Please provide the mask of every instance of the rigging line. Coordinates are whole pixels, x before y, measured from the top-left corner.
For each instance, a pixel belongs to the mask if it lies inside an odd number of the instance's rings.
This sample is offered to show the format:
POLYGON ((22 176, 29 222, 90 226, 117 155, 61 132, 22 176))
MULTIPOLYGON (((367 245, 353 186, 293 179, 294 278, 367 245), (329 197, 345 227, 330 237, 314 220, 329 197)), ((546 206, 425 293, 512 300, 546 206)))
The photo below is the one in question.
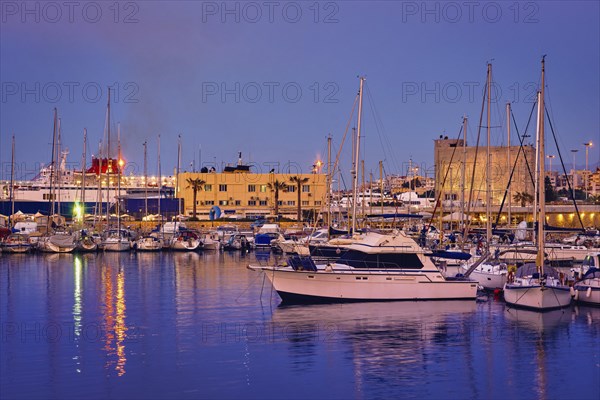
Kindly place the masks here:
MULTIPOLYGON (((486 100, 486 96, 490 96, 487 92, 487 83, 484 90, 484 94, 482 98, 481 112, 478 126, 478 130, 476 142, 476 146, 473 164, 473 168, 471 178, 471 182, 467 207, 466 215, 469 215, 471 210, 471 205, 473 193, 476 167, 479 145, 481 133, 481 128, 483 116, 486 100)), ((472 221, 468 220, 463 229, 462 236, 461 247, 464 247, 466 234, 470 228, 471 222, 472 221)), ((486 83, 488 78, 486 73, 486 83)))
POLYGON ((351 113, 348 119, 343 137, 338 151, 336 155, 335 161, 332 169, 334 170, 334 171, 338 169, 338 167, 340 159, 339 159, 344 143, 346 139, 355 109, 359 99, 359 94, 357 94, 355 98, 351 113))
MULTIPOLYGON (((566 176, 566 173, 561 151, 558 146, 556 136, 547 108, 545 110, 548 118, 548 122, 553 135, 554 141, 557 148, 557 152, 563 168, 563 173, 564 171, 566 176)), ((567 182, 570 193, 573 193, 573 202, 578 219, 583 230, 585 229, 575 198, 569 179, 567 178, 567 182)))
POLYGON ((369 86, 367 84, 366 88, 370 107, 373 114, 377 131, 384 155, 384 160, 382 161, 387 161, 388 156, 391 159, 392 166, 395 170, 399 171, 399 164, 393 152, 386 152, 386 145, 388 149, 393 149, 393 148, 388 136, 385 131, 385 127, 381 118, 374 103, 374 99, 371 94, 369 86))
MULTIPOLYGON (((457 149, 458 149, 458 144, 453 149, 445 174, 440 187, 439 193, 437 193, 437 197, 434 208, 432 213, 432 217, 426 230, 429 231, 432 225, 435 215, 436 211, 438 207, 441 203, 440 202, 444 187, 448 176, 450 172, 452 163, 457 149)), ((458 134, 457 140, 457 144, 460 139, 461 135, 463 132, 463 126, 461 123, 461 127, 458 134)))
MULTIPOLYGON (((537 101, 533 103, 532 108, 523 136, 523 142, 527 134, 532 118, 535 108, 537 104, 537 101)), ((532 185, 534 185, 535 184, 532 170, 528 160, 525 153, 524 154, 524 158, 528 172, 532 185)), ((513 118, 513 124, 517 133, 518 137, 520 135, 514 114, 511 108, 511 114, 513 118)))
MULTIPOLYGON (((508 194, 509 189, 512 183, 513 178, 521 152, 523 152, 524 159, 526 163, 528 169, 529 169, 529 165, 527 161, 526 153, 523 149, 523 144, 525 136, 521 137, 521 135, 519 135, 518 128, 516 128, 518 138, 520 143, 518 152, 509 177, 507 185, 505 189, 502 201, 499 208, 495 223, 491 226, 494 228, 498 225, 501 214, 508 194)), ((530 116, 531 117, 535 108, 536 103, 534 103, 530 116)), ((533 179, 531 176, 531 171, 529 170, 530 177, 533 179)), ((512 113, 512 107, 511 110, 511 115, 514 117, 512 113)), ((516 120, 515 125, 516 127, 516 120)))

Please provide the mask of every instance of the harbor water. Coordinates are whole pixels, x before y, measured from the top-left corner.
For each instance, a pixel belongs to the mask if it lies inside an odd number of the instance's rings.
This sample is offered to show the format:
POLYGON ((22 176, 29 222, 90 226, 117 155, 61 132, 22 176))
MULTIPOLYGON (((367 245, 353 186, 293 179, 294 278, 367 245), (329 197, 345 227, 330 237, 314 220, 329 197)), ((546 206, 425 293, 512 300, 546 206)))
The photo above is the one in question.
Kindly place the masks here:
POLYGON ((320 399, 430 398, 443 399, 600 399, 600 309, 574 305, 566 309, 541 313, 507 308, 501 298, 483 294, 477 301, 363 303, 283 306, 262 273, 247 270, 248 263, 268 262, 271 255, 251 252, 158 253, 0 254, 0 398, 5 399, 90 399, 149 398, 206 399, 283 398, 320 399))

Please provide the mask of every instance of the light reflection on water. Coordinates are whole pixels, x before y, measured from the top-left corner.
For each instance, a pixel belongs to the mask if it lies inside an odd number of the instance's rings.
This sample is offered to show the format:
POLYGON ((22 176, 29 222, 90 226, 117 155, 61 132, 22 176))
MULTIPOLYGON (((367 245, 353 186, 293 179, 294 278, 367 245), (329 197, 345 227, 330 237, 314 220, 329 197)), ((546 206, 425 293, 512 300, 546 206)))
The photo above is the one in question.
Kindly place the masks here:
POLYGON ((283 306, 261 275, 244 267, 256 259, 253 253, 139 253, 2 255, 0 261, 0 367, 2 398, 114 398, 133 397, 156 398, 461 398, 598 398, 600 309, 578 307, 541 314, 522 310, 507 310, 501 301, 469 302, 402 302, 283 306))

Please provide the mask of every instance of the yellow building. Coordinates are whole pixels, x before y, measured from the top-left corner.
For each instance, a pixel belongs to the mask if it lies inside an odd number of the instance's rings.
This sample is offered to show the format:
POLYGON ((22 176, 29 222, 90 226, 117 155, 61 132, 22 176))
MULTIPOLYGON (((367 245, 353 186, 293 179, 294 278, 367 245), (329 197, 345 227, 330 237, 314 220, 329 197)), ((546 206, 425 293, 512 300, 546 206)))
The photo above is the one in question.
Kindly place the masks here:
POLYGON ((196 195, 197 218, 207 221, 212 214, 216 217, 220 211, 221 217, 240 218, 255 218, 275 215, 277 207, 278 215, 295 219, 297 215, 298 205, 298 184, 291 179, 297 176, 300 180, 300 204, 302 212, 310 211, 317 214, 325 204, 326 184, 326 175, 314 173, 306 174, 253 173, 247 170, 239 169, 234 167, 225 172, 219 173, 213 172, 203 173, 187 172, 179 174, 177 185, 178 196, 184 199, 185 215, 191 216, 193 212, 193 193, 191 181, 198 179, 201 183, 196 195), (274 188, 276 182, 282 183, 281 187, 277 192, 274 188), (274 205, 276 193, 278 197, 278 206, 274 205))

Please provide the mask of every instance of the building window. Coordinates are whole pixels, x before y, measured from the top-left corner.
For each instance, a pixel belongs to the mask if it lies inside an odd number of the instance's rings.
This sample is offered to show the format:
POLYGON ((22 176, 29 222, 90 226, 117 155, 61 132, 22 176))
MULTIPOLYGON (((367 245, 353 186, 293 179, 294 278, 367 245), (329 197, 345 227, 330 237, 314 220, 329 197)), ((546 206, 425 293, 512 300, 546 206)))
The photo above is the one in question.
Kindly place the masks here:
POLYGON ((302 185, 302 191, 303 193, 307 193, 310 192, 310 185, 302 185))
POLYGON ((303 200, 302 202, 302 206, 307 206, 309 205, 309 201, 307 201, 303 200))
POLYGON ((283 205, 283 201, 279 200, 278 203, 279 206, 283 205))
POLYGON ((254 200, 249 200, 248 202, 248 206, 254 206, 256 205, 256 201, 254 200))
POLYGON ((295 201, 287 201, 287 205, 289 206, 293 206, 295 205, 295 201))
POLYGON ((225 184, 220 184, 219 187, 219 191, 222 192, 226 192, 227 190, 227 185, 225 184))
POLYGON ((259 200, 259 205, 262 206, 267 206, 267 201, 265 200, 261 200, 260 202, 259 200))
POLYGON ((287 186, 287 191, 291 193, 294 193, 296 190, 296 186, 292 185, 288 185, 290 186, 287 186))
POLYGON ((223 206, 227 206, 228 204, 228 200, 220 200, 219 203, 219 205, 223 206))
POLYGON ((206 184, 203 186, 203 190, 206 192, 211 192, 212 190, 212 184, 206 184))
POLYGON ((248 185, 248 192, 256 192, 256 185, 248 185))
POLYGON ((235 200, 235 204, 236 206, 240 206, 241 205, 241 201, 239 200, 235 200))
POLYGON ((205 205, 214 205, 214 201, 212 200, 206 200, 205 203, 205 205))
POLYGON ((267 192, 267 185, 260 185, 260 192, 265 193, 267 192))
POLYGON ((316 206, 320 206, 321 205, 321 201, 315 201, 314 204, 316 206))

